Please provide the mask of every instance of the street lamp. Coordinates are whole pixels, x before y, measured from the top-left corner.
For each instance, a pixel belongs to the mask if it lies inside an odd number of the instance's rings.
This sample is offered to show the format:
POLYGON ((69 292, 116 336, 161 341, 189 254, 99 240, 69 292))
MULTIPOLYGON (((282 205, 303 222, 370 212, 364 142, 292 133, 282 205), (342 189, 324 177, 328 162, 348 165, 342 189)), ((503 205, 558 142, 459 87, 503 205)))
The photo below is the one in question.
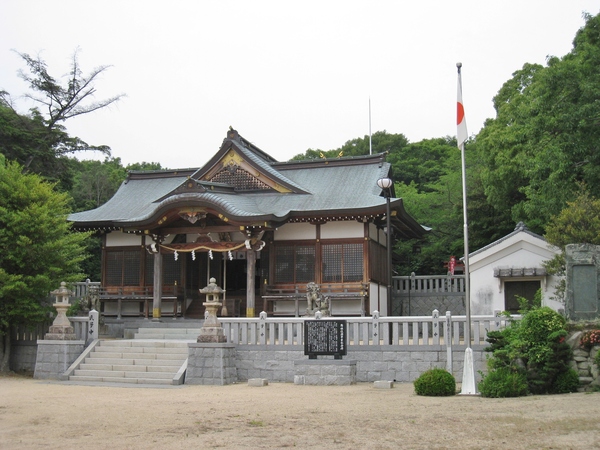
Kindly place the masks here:
POLYGON ((393 179, 386 177, 377 180, 377 186, 384 191, 384 195, 386 199, 386 238, 387 260, 387 311, 387 315, 391 315, 392 281, 392 258, 391 225, 391 212, 390 205, 391 189, 393 185, 393 179))

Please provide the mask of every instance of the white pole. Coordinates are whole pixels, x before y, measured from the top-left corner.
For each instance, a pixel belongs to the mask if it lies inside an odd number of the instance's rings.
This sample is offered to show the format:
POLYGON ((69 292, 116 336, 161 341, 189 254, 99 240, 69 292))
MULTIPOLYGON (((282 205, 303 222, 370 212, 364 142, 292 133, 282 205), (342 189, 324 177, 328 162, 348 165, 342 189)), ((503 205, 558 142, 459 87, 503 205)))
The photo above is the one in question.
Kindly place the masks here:
MULTIPOLYGON (((464 141, 460 137, 460 131, 457 135, 461 152, 462 176, 463 217, 464 249, 465 297, 466 321, 464 331, 464 338, 466 346, 464 360, 462 385, 461 386, 461 395, 477 395, 475 380, 475 376, 471 343, 470 281, 469 258, 468 231, 467 196, 466 163, 464 141)), ((462 98, 461 63, 457 63, 458 75, 458 98, 459 108, 462 108, 462 98)), ((464 117, 458 117, 464 121, 464 117)), ((456 125, 460 126, 460 122, 456 125)))
POLYGON ((372 143, 371 124, 371 101, 369 96, 369 149, 370 153, 368 154, 372 155, 372 143))

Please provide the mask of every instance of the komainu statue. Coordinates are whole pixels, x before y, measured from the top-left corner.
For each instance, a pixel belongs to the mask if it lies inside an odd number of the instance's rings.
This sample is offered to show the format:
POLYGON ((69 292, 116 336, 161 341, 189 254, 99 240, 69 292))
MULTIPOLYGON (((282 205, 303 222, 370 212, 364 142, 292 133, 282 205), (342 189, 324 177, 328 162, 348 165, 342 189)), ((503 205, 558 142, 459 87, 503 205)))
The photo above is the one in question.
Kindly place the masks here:
POLYGON ((319 285, 313 282, 309 282, 307 285, 307 291, 306 295, 307 299, 307 305, 306 316, 314 316, 316 311, 320 311, 323 316, 331 316, 330 308, 331 306, 329 297, 323 296, 320 289, 319 285))

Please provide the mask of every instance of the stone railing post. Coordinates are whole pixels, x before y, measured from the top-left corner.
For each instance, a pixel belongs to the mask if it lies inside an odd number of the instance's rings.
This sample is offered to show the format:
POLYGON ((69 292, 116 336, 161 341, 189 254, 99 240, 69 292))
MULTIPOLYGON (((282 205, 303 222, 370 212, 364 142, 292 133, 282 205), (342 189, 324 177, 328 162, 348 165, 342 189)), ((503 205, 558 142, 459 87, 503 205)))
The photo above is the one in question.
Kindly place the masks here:
POLYGON ((371 334, 372 345, 380 345, 381 332, 380 325, 380 315, 379 311, 375 310, 372 314, 372 336, 371 334))
POLYGON ((267 313, 263 311, 259 314, 259 344, 262 345, 266 345, 267 339, 267 329, 266 325, 267 313))
POLYGON ((439 345, 440 339, 439 317, 439 312, 436 308, 432 313, 432 329, 433 345, 439 345))
POLYGON ((85 343, 98 339, 99 334, 98 325, 99 313, 93 308, 89 313, 88 336, 85 343))
POLYGON ((448 372, 452 373, 453 362, 452 359, 452 319, 451 312, 447 310, 446 315, 446 320, 444 326, 444 340, 446 345, 447 353, 447 357, 446 368, 448 372))

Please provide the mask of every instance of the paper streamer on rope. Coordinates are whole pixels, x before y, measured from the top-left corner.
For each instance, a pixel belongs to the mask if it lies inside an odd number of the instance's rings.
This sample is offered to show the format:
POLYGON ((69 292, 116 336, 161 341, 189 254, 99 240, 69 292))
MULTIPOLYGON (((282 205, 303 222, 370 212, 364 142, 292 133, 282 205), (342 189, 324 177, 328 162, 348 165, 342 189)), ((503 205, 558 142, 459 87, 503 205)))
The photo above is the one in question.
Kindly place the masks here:
POLYGON ((193 260, 195 261, 196 257, 195 253, 195 249, 194 251, 193 249, 191 253, 192 259, 193 260))
POLYGON ((174 253, 174 260, 177 261, 178 259, 178 253, 176 250, 174 253))
POLYGON ((228 257, 230 261, 233 260, 233 256, 231 251, 228 251, 228 257))
POLYGON ((212 250, 209 250, 208 254, 210 259, 213 260, 213 255, 212 250))

